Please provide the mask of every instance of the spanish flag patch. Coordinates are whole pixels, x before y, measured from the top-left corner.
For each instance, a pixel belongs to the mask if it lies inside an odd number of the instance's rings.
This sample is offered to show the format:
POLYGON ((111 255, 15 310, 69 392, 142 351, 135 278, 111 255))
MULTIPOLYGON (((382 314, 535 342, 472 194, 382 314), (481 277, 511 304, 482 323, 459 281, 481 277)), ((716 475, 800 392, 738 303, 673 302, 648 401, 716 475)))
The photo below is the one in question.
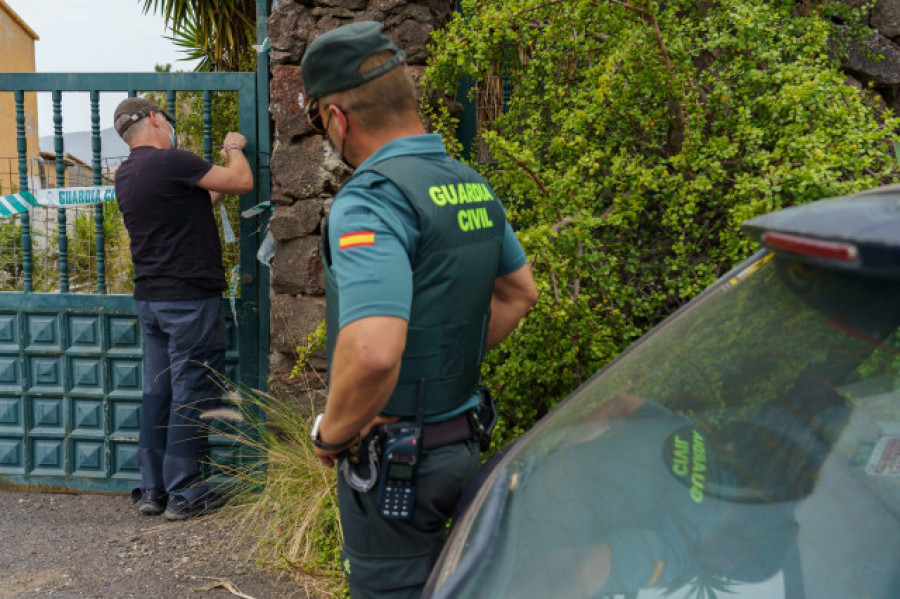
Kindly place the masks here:
POLYGON ((375 242, 375 235, 373 231, 356 231, 358 232, 347 233, 340 236, 339 241, 339 249, 343 250, 354 247, 367 246, 374 246, 375 242))

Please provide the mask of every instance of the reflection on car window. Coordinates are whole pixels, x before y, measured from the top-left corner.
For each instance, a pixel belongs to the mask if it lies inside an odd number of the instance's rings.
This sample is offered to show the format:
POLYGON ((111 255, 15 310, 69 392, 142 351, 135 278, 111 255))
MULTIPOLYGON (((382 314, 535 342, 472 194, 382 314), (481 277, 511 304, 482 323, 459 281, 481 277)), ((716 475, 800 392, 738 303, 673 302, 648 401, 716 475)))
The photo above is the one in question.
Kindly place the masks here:
MULTIPOLYGON (((766 255, 707 293, 601 373, 514 448, 502 462, 514 481, 491 553, 472 575, 464 597, 633 597, 763 597, 900 597, 900 574, 895 567, 900 550, 900 398, 897 387, 900 287, 896 282, 837 272, 766 255)), ((464 530, 450 541, 465 547, 464 530)))

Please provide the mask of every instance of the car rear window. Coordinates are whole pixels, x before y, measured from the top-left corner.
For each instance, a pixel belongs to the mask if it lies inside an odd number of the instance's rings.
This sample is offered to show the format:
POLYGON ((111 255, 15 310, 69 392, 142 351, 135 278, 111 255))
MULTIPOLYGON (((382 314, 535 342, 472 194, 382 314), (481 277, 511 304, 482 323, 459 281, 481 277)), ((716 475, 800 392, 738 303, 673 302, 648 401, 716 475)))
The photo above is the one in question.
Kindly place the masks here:
POLYGON ((895 280, 863 277, 761 253, 689 304, 580 389, 506 454, 453 534, 429 583, 432 590, 451 580, 467 551, 481 551, 476 543, 491 544, 456 587, 456 597, 729 597, 892 598, 900 596, 900 519, 900 393, 897 380, 900 284, 895 280), (484 510, 497 479, 507 488, 500 509, 484 510))

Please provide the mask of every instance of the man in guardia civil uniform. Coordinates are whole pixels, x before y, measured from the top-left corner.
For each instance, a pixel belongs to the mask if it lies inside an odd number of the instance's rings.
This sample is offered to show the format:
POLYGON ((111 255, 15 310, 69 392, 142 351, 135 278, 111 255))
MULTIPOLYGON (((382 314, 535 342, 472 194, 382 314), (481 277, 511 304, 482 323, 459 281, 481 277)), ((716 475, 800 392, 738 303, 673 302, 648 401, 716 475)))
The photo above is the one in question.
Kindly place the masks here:
MULTIPOLYGON (((472 412, 479 409, 478 375, 484 353, 505 339, 538 298, 526 257, 489 185, 474 170, 447 156, 440 135, 427 134, 418 115, 415 86, 405 66, 405 56, 375 22, 359 22, 339 27, 318 37, 308 48, 301 63, 309 122, 329 140, 334 151, 356 171, 335 197, 323 235, 323 257, 326 275, 329 373, 330 387, 325 410, 317 419, 312 433, 318 456, 327 467, 339 462, 338 498, 345 541, 342 560, 354 597, 417 597, 443 544, 445 526, 466 484, 479 465, 479 428, 472 412), (401 484, 416 482, 413 506, 388 508, 379 499, 387 483, 349 485, 348 455, 359 446, 379 452, 395 436, 396 422, 421 425, 421 436, 413 441, 420 454, 395 468, 401 484)), ((364 460, 359 475, 373 477, 364 460)), ((388 467, 382 454, 380 471, 388 467)))

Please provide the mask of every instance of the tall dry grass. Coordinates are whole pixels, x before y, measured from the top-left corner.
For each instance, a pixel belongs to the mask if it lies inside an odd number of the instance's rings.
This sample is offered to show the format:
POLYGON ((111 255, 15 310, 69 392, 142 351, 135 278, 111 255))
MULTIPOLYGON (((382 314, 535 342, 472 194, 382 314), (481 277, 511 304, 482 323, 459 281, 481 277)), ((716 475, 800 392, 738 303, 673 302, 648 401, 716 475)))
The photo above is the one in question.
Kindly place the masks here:
POLYGON ((310 438, 311 422, 309 415, 316 412, 310 398, 310 410, 300 410, 296 404, 257 390, 245 388, 227 393, 233 407, 211 412, 206 415, 215 421, 214 432, 244 446, 242 464, 212 464, 213 468, 227 477, 228 492, 233 495, 224 516, 233 520, 235 544, 248 544, 258 564, 296 574, 315 593, 324 597, 349 596, 340 566, 341 531, 337 505, 335 471, 324 467, 315 456, 310 438))

